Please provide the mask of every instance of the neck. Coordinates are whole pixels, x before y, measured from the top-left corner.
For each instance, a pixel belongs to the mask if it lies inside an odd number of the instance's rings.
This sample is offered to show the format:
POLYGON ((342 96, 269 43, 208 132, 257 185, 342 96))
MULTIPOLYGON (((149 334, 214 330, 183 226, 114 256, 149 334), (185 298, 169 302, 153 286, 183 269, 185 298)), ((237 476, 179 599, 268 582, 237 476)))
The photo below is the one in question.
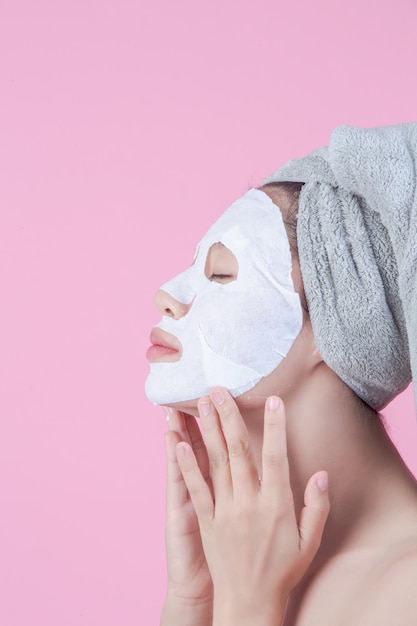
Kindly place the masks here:
MULTIPOLYGON (((334 373, 323 363, 297 389, 296 393, 282 393, 287 415, 287 442, 292 486, 296 511, 300 511, 303 505, 304 490, 310 475, 323 468, 329 473, 331 509, 321 547, 314 563, 314 568, 318 568, 335 554, 345 550, 375 548, 387 541, 387 533, 393 537, 401 521, 401 535, 404 535, 404 524, 410 523, 410 535, 414 532, 417 510, 417 493, 414 481, 387 435, 379 417, 370 410, 365 409, 334 373), (401 519, 398 513, 400 508, 402 512, 401 519)), ((252 441, 256 461, 260 467, 263 421, 263 410, 250 409, 244 414, 252 441)))

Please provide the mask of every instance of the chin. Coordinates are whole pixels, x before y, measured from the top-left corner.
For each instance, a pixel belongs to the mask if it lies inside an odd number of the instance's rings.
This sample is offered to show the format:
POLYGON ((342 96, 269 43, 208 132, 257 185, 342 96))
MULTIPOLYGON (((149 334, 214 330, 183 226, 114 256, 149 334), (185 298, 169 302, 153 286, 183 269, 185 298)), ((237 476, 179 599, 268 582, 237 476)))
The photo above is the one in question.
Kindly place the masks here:
MULTIPOLYGON (((240 395, 233 397, 244 418, 246 411, 250 412, 260 407, 263 409, 267 396, 260 390, 258 390, 258 384, 254 388, 240 395)), ((161 406, 166 406, 187 414, 199 417, 198 408, 198 402, 199 398, 185 401, 166 403, 161 406)))
POLYGON ((184 401, 180 402, 170 403, 163 405, 174 409, 187 414, 198 417, 198 409, 197 405, 198 399, 194 399, 192 400, 184 401))

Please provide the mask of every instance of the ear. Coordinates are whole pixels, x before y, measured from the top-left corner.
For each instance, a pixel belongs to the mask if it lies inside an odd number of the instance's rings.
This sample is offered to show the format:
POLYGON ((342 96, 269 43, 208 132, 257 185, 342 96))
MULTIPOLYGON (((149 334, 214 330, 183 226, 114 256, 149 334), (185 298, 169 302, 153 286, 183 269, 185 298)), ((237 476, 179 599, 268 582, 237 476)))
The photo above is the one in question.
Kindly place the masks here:
POLYGON ((320 354, 317 347, 314 342, 314 347, 312 352, 312 356, 313 362, 315 366, 318 365, 323 362, 323 359, 320 354))
POLYGON ((310 319, 307 315, 304 319, 302 331, 304 337, 304 341, 307 342, 307 354, 311 354, 311 363, 313 367, 315 367, 324 361, 316 345, 316 344, 310 319))

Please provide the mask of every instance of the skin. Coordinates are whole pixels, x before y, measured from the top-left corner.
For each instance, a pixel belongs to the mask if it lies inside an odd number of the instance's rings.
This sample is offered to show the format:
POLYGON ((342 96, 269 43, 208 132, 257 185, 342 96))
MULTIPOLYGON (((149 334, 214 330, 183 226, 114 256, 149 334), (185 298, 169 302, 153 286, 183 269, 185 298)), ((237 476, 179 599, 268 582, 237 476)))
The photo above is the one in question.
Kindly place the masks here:
POLYGON ((213 583, 213 626, 232 624, 255 624, 267 626, 281 622, 290 590, 301 580, 318 548, 329 509, 327 472, 318 472, 310 480, 304 494, 305 504, 297 521, 291 491, 286 447, 285 414, 283 403, 275 396, 269 398, 265 411, 261 480, 251 454, 248 431, 233 399, 224 389, 215 388, 209 397, 200 400, 199 410, 211 471, 211 485, 207 484, 189 445, 185 443, 177 445, 177 459, 198 519, 203 548, 213 583))
MULTIPOLYGON (((287 356, 272 373, 234 403, 226 394, 228 406, 233 406, 233 430, 225 430, 223 411, 212 395, 210 417, 224 428, 211 430, 197 400, 173 406, 170 410, 169 431, 167 435, 168 481, 167 516, 167 550, 169 586, 160 624, 174 625, 243 624, 247 615, 250 623, 259 626, 281 623, 285 626, 349 626, 389 625, 408 626, 415 624, 417 605, 413 584, 417 571, 417 491, 416 484, 373 411, 367 409, 323 361, 316 348, 310 322, 306 314, 302 329, 287 356), (285 515, 294 521, 292 526, 278 524, 275 534, 284 540, 265 551, 262 532, 236 544, 224 532, 236 519, 246 528, 249 511, 231 507, 236 498, 230 488, 232 458, 239 461, 240 475, 252 478, 242 482, 240 498, 247 503, 251 516, 260 496, 255 478, 265 471, 262 455, 265 403, 270 396, 279 396, 285 405, 286 445, 290 483, 285 485, 286 466, 282 462, 274 478, 278 492, 287 493, 285 515), (322 536, 319 525, 313 526, 314 542, 321 543, 316 553, 312 549, 301 565, 295 552, 286 562, 284 573, 278 567, 268 568, 271 563, 281 564, 288 555, 283 548, 296 531, 304 505, 305 491, 318 510, 325 516, 327 492, 317 490, 316 479, 324 470, 329 478, 330 511, 322 536), (247 580, 247 604, 242 616, 242 595, 237 592, 239 585, 227 585, 216 573, 237 562, 240 580, 247 580), (205 506, 196 500, 203 484, 216 496, 214 517, 206 491, 205 506), (266 556, 256 571, 264 574, 256 579, 252 566, 254 554, 266 556), (204 446, 192 414, 199 414, 207 446, 204 446), (220 529, 206 521, 223 517, 228 523, 220 529)), ((182 304, 164 300, 165 294, 158 292, 157 304, 165 314, 180 315, 182 304)), ((293 281, 302 296, 302 286, 298 262, 293 259, 293 281)), ((285 213, 287 198, 271 192, 272 198, 285 213)), ((266 439, 267 445, 283 448, 282 440, 266 439)))

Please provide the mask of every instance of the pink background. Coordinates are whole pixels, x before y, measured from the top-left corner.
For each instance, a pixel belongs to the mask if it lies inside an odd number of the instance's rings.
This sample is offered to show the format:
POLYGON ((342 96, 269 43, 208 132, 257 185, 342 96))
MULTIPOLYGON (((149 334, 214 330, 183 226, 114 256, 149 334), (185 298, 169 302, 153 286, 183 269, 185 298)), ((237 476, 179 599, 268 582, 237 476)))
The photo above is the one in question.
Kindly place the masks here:
MULTIPOLYGON (((327 142, 332 128, 339 123, 373 126, 417 119, 415 76, 417 7, 412 0, 282 1, 111 0, 1 0, 0 11, 0 491, 0 623, 9 626, 132 626, 157 624, 165 585, 164 545, 164 416, 144 399, 143 385, 148 366, 144 358, 151 326, 160 319, 151 298, 159 285, 190 262, 197 239, 229 203, 285 161, 327 142)), ((417 473, 417 436, 411 392, 407 392, 388 411, 393 435, 410 467, 417 473)))

